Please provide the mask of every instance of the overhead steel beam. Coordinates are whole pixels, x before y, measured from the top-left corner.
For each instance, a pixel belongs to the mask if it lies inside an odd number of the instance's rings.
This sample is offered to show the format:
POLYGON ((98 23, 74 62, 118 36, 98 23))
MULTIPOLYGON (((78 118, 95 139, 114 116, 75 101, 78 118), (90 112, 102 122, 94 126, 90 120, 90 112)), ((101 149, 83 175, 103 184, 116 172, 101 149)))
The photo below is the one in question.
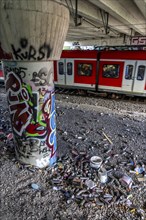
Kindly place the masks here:
POLYGON ((109 35, 109 29, 108 25, 109 17, 109 13, 106 12, 100 9, 100 12, 103 24, 105 31, 106 36, 108 33, 109 35))
MULTIPOLYGON (((100 13, 99 8, 95 7, 96 6, 92 4, 88 1, 90 0, 79 0, 78 3, 77 12, 78 10, 78 15, 82 16, 82 17, 92 21, 93 23, 94 21, 96 25, 100 24, 100 26, 104 26, 103 25, 100 13)), ((127 25, 123 25, 123 23, 119 21, 115 18, 112 16, 110 16, 109 22, 109 26, 115 30, 121 33, 124 33, 128 35, 130 34, 129 28, 128 30, 127 25)), ((72 0, 72 4, 75 12, 76 4, 76 0, 72 0)), ((68 0, 62 0, 66 2, 68 0)), ((94 1, 96 2, 98 0, 94 1)))
POLYGON ((75 26, 78 26, 78 0, 76 0, 75 3, 75 26))

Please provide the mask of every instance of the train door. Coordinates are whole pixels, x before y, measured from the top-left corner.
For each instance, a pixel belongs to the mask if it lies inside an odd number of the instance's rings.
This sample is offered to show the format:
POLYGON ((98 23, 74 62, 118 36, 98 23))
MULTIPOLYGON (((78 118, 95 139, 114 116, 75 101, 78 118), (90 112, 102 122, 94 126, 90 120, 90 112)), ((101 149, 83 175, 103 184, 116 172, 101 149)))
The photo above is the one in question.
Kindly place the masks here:
POLYGON ((125 61, 124 70, 122 85, 122 90, 131 92, 132 91, 133 83, 135 72, 136 61, 134 61, 128 60, 130 61, 125 61))
POLYGON ((62 85, 72 85, 74 82, 74 60, 72 59, 60 59, 57 63, 57 84, 62 85))
POLYGON ((66 59, 66 64, 65 62, 66 68, 65 76, 66 78, 66 85, 73 85, 74 81, 74 60, 72 59, 66 59))
POLYGON ((57 61, 57 84, 61 85, 65 85, 65 59, 59 59, 61 60, 57 61))
POLYGON ((136 69, 135 70, 135 74, 133 86, 133 92, 143 93, 144 91, 145 86, 146 82, 146 61, 137 61, 136 69))

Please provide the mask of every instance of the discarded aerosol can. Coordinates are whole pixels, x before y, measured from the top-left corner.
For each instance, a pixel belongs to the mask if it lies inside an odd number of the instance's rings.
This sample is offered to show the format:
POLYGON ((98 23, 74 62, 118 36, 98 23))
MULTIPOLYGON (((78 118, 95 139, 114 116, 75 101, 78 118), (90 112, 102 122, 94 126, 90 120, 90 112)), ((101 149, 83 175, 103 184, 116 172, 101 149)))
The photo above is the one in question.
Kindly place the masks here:
POLYGON ((120 179, 120 181, 122 184, 124 186, 129 189, 131 189, 132 184, 133 182, 132 178, 126 175, 122 175, 124 176, 120 179))
POLYGON ((99 179, 101 183, 106 183, 108 181, 108 177, 107 172, 106 170, 102 168, 98 173, 99 179))
POLYGON ((92 157, 91 157, 90 161, 90 165, 92 168, 99 169, 102 163, 102 158, 98 156, 94 156, 92 157))

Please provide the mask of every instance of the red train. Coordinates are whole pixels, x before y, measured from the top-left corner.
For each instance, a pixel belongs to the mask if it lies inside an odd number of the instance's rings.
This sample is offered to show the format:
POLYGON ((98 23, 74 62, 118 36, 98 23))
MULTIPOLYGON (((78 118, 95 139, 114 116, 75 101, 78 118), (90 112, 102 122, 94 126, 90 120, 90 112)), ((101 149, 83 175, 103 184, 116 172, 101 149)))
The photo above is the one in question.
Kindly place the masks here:
POLYGON ((63 51, 60 60, 54 62, 54 77, 55 85, 60 87, 75 88, 106 92, 126 94, 142 96, 146 96, 146 51, 115 51, 79 50, 71 50, 69 51, 63 51))

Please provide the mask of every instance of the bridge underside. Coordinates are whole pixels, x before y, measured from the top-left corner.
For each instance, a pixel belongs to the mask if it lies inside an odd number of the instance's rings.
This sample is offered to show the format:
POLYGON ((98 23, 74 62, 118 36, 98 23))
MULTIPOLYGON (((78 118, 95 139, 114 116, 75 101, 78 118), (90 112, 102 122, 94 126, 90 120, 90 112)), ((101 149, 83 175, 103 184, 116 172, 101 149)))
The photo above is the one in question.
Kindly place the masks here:
MULTIPOLYGON (((131 37, 146 36, 146 0, 85 0, 87 1, 81 0, 62 0, 67 6, 70 11, 70 24, 68 33, 65 41, 76 42, 80 42, 80 45, 98 45, 102 46, 107 45, 127 45, 131 44, 131 37)), ((146 39, 144 38, 144 43, 146 46, 146 39)), ((135 40, 134 45, 139 43, 135 40)))

